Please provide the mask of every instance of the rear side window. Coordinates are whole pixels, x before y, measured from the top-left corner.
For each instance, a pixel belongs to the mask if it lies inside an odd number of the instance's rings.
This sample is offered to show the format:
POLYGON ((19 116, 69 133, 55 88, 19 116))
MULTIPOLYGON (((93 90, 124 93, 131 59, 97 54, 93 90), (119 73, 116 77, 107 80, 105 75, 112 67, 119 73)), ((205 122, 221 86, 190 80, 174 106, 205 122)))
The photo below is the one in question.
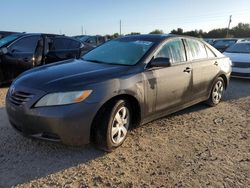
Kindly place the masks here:
POLYGON ((189 56, 191 59, 192 60, 202 59, 207 58, 207 55, 206 50, 204 44, 199 41, 191 39, 186 39, 188 48, 189 56))
POLYGON ((206 46, 205 46, 207 53, 208 58, 212 58, 216 57, 214 53, 213 53, 211 49, 206 46))
POLYGON ((40 36, 27 36, 29 37, 22 38, 11 45, 10 50, 15 52, 28 53, 34 53, 39 39, 40 39, 40 36))
POLYGON ((181 39, 173 39, 165 44, 160 50, 157 54, 156 57, 157 58, 161 57, 162 58, 168 58, 172 61, 171 62, 175 64, 180 63, 186 61, 185 51, 184 48, 183 43, 181 39))
POLYGON ((80 47, 80 42, 70 39, 64 38, 55 38, 53 39, 53 43, 51 49, 52 50, 65 50, 76 49, 80 47))

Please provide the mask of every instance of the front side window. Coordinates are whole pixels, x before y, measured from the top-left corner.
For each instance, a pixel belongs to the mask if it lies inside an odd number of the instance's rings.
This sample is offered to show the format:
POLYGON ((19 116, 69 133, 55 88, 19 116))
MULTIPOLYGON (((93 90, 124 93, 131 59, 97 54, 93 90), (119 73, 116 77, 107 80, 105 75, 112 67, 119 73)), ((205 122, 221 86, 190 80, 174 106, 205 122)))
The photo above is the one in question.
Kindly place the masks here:
POLYGON ((92 50, 83 56, 82 59, 93 62, 100 63, 109 64, 130 65, 135 65, 148 51, 152 46, 155 43, 148 41, 135 40, 127 39, 118 39, 120 40, 115 40, 105 43, 102 45, 92 50))
POLYGON ((207 58, 207 54, 204 44, 202 42, 192 39, 186 39, 189 53, 190 59, 193 60, 202 59, 207 58))
POLYGON ((15 52, 30 53, 34 53, 35 50, 39 39, 40 39, 40 36, 30 36, 22 38, 11 45, 10 50, 11 51, 15 52))
POLYGON ((173 39, 165 44, 160 50, 155 57, 156 58, 169 58, 172 63, 178 63, 186 61, 185 51, 182 40, 180 39, 173 39))

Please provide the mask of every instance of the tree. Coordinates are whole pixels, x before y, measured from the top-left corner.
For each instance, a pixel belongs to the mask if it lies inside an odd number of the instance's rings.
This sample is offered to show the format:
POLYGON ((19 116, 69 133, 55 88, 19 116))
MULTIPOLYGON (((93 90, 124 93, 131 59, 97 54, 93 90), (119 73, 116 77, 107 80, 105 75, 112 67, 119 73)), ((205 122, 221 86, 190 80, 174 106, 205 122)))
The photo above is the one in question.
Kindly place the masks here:
POLYGON ((177 28, 177 30, 173 30, 172 29, 171 34, 173 34, 183 35, 183 29, 181 28, 177 28))
POLYGON ((232 28, 229 32, 231 34, 235 36, 233 37, 250 37, 250 24, 239 23, 238 25, 232 28))
POLYGON ((119 33, 114 33, 112 37, 113 38, 118 38, 119 37, 119 33))
POLYGON ((163 30, 162 30, 157 29, 153 31, 148 34, 163 34, 164 33, 163 30))

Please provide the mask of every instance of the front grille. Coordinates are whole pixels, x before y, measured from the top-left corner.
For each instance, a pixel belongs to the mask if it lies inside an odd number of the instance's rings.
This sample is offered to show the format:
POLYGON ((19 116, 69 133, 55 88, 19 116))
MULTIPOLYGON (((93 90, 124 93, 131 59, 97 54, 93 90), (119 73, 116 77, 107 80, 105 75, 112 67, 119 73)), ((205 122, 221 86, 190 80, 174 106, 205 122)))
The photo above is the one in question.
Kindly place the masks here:
POLYGON ((233 67, 244 68, 250 68, 250 62, 233 62, 233 67))
POLYGON ((18 106, 22 105, 29 101, 34 95, 33 95, 29 93, 18 91, 14 91, 16 92, 10 93, 10 99, 11 103, 12 103, 18 106))

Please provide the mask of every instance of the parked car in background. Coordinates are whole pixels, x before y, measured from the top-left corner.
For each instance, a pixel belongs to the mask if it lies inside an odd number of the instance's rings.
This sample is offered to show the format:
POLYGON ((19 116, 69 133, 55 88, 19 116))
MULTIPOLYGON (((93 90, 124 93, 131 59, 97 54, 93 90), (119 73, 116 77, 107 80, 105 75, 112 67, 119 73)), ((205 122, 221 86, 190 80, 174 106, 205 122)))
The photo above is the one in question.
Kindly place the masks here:
POLYGON ((81 35, 73 37, 79 40, 85 44, 88 48, 90 50, 106 42, 107 40, 107 38, 103 36, 97 35, 93 36, 85 35, 81 35))
POLYGON ((82 54, 82 50, 84 49, 84 44, 77 40, 69 37, 59 35, 47 34, 23 34, 18 34, 10 35, 4 38, 0 39, 0 83, 8 82, 12 80, 20 74, 25 71, 31 68, 67 59, 75 58, 79 58, 82 54))
POLYGON ((0 31, 0 39, 12 34, 17 34, 18 32, 4 31, 0 31))
POLYGON ((202 39, 208 43, 208 44, 213 45, 213 43, 217 40, 215 39, 208 38, 204 38, 202 39))
POLYGON ((243 39, 216 39, 212 45, 218 50, 221 52, 223 52, 229 47, 236 43, 241 41, 243 39))
POLYGON ((247 42, 241 42, 237 43, 226 49, 226 50, 224 53, 224 55, 229 57, 231 59, 232 63, 232 75, 233 77, 250 78, 250 41, 245 41, 247 42))
POLYGON ((201 40, 195 38, 170 35, 137 35, 124 37, 107 42, 90 51, 78 60, 69 60, 59 63, 41 67, 26 72, 12 83, 6 98, 6 107, 11 125, 19 132, 27 136, 58 141, 71 145, 81 145, 93 142, 102 149, 110 151, 120 146, 124 141, 130 128, 137 126, 203 101, 212 106, 216 105, 221 101, 224 90, 228 87, 231 70, 230 60, 211 46, 201 40))

